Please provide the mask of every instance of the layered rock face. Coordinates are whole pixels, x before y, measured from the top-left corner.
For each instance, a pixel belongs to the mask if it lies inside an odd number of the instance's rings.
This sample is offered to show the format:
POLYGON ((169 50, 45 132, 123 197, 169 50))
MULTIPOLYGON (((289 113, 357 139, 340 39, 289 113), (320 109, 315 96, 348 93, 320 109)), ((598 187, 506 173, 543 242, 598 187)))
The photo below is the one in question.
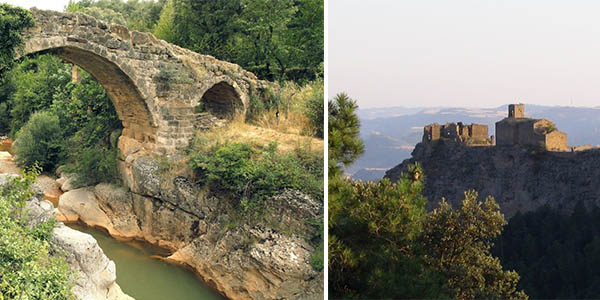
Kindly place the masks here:
POLYGON ((307 235, 287 234, 266 226, 241 224, 231 227, 226 224, 234 224, 222 202, 215 196, 197 186, 185 177, 168 178, 159 171, 159 164, 152 157, 136 152, 121 162, 121 170, 129 189, 105 184, 71 190, 61 196, 57 216, 61 221, 82 221, 87 224, 106 228, 111 235, 117 238, 144 240, 170 250, 173 254, 165 259, 193 268, 206 282, 231 299, 323 299, 323 274, 314 270, 309 262, 313 248, 305 237, 313 235, 315 229, 305 223, 308 218, 321 218, 323 213, 322 205, 299 192, 288 191, 268 201, 273 221, 287 228, 301 229, 307 235))
MULTIPOLYGON (((110 260, 105 255, 95 239, 89 235, 69 228, 59 222, 54 229, 51 241, 74 273, 75 283, 72 290, 78 300, 135 300, 123 293, 116 282, 116 270, 114 262, 110 260)), ((34 185, 35 196, 27 202, 25 207, 28 212, 28 222, 31 226, 35 226, 54 218, 54 208, 51 202, 43 199, 44 194, 38 186, 34 185)), ((6 184, 8 177, 17 175, 11 175, 1 174, 0 179, 0 185, 6 184)))
POLYGON ((600 153, 598 149, 576 152, 547 152, 536 148, 512 147, 471 147, 452 142, 440 141, 429 145, 421 143, 416 146, 411 159, 406 160, 386 173, 386 177, 393 181, 397 180, 410 163, 421 162, 426 176, 424 194, 428 199, 427 209, 433 209, 443 196, 456 208, 464 198, 464 191, 473 189, 477 191, 482 199, 489 195, 493 196, 500 206, 507 219, 511 217, 518 211, 525 212, 534 210, 546 204, 568 214, 579 200, 589 207, 593 205, 600 205, 600 167, 600 153))

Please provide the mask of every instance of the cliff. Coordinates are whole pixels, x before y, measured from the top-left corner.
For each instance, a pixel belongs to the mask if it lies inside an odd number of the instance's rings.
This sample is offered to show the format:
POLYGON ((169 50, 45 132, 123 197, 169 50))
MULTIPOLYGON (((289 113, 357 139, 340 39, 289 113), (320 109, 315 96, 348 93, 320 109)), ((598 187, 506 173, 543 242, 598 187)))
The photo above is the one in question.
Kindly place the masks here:
MULTIPOLYGON (((306 239, 318 230, 307 224, 306 220, 322 218, 324 205, 299 192, 287 190, 267 201, 272 222, 279 225, 239 223, 233 226, 225 204, 218 195, 202 188, 188 178, 180 176, 173 178, 161 173, 159 163, 154 157, 144 155, 141 151, 128 157, 122 164, 127 188, 106 184, 72 189, 60 196, 57 217, 60 221, 69 222, 80 221, 88 225, 103 227, 114 237, 122 239, 133 239, 147 241, 170 251, 171 255, 165 259, 191 268, 208 284, 230 299, 323 299, 323 272, 314 270, 309 261, 314 248, 306 239)), ((64 189, 69 180, 63 176, 59 181, 64 189)))
POLYGON ((385 177, 394 181, 399 179, 401 172, 405 171, 408 165, 418 161, 422 164, 426 177, 424 194, 428 199, 427 209, 433 209, 443 196, 456 208, 464 197, 463 191, 475 189, 482 199, 489 195, 493 196, 508 220, 518 211, 524 212, 531 211, 545 204, 564 212, 570 212, 578 201, 582 201, 588 208, 592 205, 600 205, 600 167, 600 150, 594 149, 576 152, 552 152, 542 150, 538 147, 502 147, 498 146, 480 147, 470 147, 463 144, 440 140, 439 142, 428 144, 419 143, 412 153, 412 158, 404 160, 401 164, 387 171, 385 177))

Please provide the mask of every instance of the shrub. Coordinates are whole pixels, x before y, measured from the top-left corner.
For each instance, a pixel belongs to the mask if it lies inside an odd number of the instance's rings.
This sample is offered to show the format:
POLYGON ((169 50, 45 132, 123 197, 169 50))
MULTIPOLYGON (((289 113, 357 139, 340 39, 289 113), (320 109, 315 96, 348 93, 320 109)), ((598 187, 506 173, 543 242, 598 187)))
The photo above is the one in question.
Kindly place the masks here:
POLYGON ((79 185, 86 186, 93 185, 102 182, 110 182, 114 183, 118 182, 117 160, 118 152, 116 148, 110 149, 103 147, 85 147, 78 150, 72 156, 73 162, 67 166, 66 171, 72 173, 76 174, 76 180, 79 185))
POLYGON ((311 131, 314 132, 314 136, 321 138, 323 138, 324 128, 324 99, 323 90, 318 90, 314 92, 313 96, 307 101, 305 109, 305 114, 308 118, 310 122, 311 131))
POLYGON ((191 166, 195 171, 199 181, 228 195, 232 201, 233 205, 244 211, 254 208, 259 209, 266 199, 286 189, 292 189, 301 191, 322 202, 323 194, 323 166, 322 157, 302 150, 290 153, 279 153, 274 143, 262 149, 255 150, 249 144, 239 143, 226 143, 216 145, 204 151, 193 153, 191 159, 191 166))
POLYGON ((51 171, 64 160, 64 156, 62 147, 64 140, 58 117, 49 111, 41 111, 33 114, 27 123, 18 131, 14 145, 14 149, 16 154, 16 161, 19 166, 26 167, 30 167, 37 163, 44 171, 51 171))
POLYGON ((0 188, 0 254, 0 299, 54 299, 58 300, 73 299, 71 289, 71 275, 67 265, 63 260, 50 255, 51 250, 48 241, 51 235, 54 223, 52 220, 31 228, 28 224, 24 207, 25 201, 33 196, 32 186, 39 171, 24 172, 23 179, 16 177, 0 188))

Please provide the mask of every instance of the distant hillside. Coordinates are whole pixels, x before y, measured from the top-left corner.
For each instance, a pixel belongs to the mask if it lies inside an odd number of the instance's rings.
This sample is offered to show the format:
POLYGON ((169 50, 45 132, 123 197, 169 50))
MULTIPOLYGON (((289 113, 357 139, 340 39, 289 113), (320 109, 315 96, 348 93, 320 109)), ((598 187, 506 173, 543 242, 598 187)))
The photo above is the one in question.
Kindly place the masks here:
MULTIPOLYGON (((422 126, 436 122, 442 124, 448 122, 480 123, 489 125, 489 135, 494 134, 495 122, 507 116, 507 104, 499 107, 478 109, 468 108, 407 108, 399 107, 359 109, 358 114, 361 121, 361 137, 365 144, 365 154, 345 171, 349 174, 353 174, 364 168, 391 168, 410 157, 411 150, 422 139, 422 126)), ((536 118, 545 118, 554 122, 560 130, 568 134, 568 145, 600 145, 600 108, 553 107, 525 104, 525 116, 536 118)))

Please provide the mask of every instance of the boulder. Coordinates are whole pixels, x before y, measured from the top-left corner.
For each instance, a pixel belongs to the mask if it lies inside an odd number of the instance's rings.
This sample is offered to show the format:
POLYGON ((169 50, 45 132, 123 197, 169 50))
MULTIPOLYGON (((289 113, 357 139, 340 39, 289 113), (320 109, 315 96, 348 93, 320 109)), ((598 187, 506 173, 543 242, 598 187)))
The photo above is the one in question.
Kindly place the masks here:
POLYGON ((63 221, 71 221, 69 222, 80 220, 91 226, 97 226, 110 227, 111 222, 104 211, 99 206, 95 196, 93 187, 88 187, 69 191, 60 196, 58 210, 65 219, 63 221))
POLYGON ((52 243, 61 249, 66 250, 61 253, 72 270, 76 273, 75 285, 72 289, 77 299, 84 300, 132 300, 134 299, 124 294, 116 282, 116 267, 113 261, 109 260, 103 252, 94 238, 90 235, 71 229, 60 222, 54 229, 52 239, 52 243))

